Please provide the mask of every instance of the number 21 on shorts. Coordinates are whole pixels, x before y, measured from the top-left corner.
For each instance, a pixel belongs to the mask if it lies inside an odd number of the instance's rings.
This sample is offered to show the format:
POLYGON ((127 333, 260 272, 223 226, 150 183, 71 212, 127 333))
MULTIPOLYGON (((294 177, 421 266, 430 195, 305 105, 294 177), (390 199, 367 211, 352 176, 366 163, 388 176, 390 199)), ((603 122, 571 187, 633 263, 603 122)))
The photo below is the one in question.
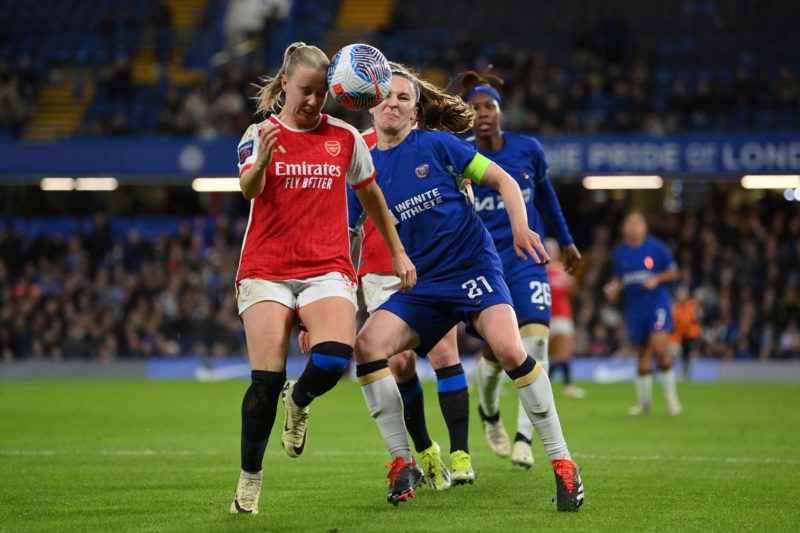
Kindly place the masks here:
POLYGON ((489 293, 495 292, 484 276, 479 276, 468 280, 461 285, 461 288, 468 291, 468 296, 470 299, 474 299, 483 295, 484 293, 483 288, 489 293))

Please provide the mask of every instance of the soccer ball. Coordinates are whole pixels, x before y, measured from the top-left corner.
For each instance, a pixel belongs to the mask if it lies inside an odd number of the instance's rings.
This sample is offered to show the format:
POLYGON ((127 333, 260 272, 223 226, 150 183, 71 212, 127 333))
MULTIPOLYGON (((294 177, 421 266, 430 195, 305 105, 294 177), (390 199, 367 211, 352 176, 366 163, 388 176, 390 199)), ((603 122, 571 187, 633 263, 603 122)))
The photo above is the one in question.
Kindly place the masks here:
POLYGON ((328 84, 331 95, 342 105, 351 109, 363 109, 372 107, 380 103, 389 92, 391 88, 391 70, 387 60, 380 50, 367 44, 350 44, 338 51, 331 61, 328 71, 328 84))

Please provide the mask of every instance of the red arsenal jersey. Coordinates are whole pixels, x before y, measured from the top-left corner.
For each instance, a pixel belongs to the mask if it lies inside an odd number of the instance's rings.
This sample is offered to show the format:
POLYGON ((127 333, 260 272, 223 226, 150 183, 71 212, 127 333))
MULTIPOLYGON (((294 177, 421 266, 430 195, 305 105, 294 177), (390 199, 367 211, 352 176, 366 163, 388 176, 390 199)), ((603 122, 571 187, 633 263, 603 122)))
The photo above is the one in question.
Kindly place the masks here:
POLYGON ((551 263, 546 265, 551 291, 551 317, 557 317, 572 318, 573 316, 571 301, 571 289, 573 281, 571 277, 563 268, 561 264, 555 264, 551 263))
MULTIPOLYGON (((354 188, 366 186, 376 175, 367 147, 356 130, 343 121, 323 114, 319 124, 310 130, 296 130, 285 125, 274 115, 268 119, 280 127, 271 162, 265 171, 266 180, 263 192, 252 199, 248 222, 242 246, 237 281, 248 278, 273 279, 307 278, 331 272, 340 272, 355 281, 355 273, 349 254, 349 240, 347 218, 346 189, 348 183, 354 188)), ((238 145, 239 177, 253 165, 258 155, 260 123, 250 125, 238 145)))
MULTIPOLYGON (((393 274, 393 268, 390 253, 385 242, 370 218, 367 218, 364 224, 363 232, 364 230, 361 253, 361 264, 359 265, 358 274, 359 278, 364 275, 370 273, 384 273, 393 274)), ((376 131, 373 127, 361 133, 367 146, 370 150, 376 145, 378 140, 376 131)))

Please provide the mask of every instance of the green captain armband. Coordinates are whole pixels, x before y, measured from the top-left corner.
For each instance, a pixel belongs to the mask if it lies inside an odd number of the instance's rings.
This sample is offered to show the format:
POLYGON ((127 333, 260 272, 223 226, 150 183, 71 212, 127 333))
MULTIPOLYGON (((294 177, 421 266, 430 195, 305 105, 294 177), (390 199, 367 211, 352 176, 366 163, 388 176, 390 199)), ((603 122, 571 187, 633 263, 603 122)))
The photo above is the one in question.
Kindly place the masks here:
POLYGON ((464 170, 463 175, 465 178, 470 179, 473 183, 480 184, 485 173, 492 161, 478 152, 464 170))

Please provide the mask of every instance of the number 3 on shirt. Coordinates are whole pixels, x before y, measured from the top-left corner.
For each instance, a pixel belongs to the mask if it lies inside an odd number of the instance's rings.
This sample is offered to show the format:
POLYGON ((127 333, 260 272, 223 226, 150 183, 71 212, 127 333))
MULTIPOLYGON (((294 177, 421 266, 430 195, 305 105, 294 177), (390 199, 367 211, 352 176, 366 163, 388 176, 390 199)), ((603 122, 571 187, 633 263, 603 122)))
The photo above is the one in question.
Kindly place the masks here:
POLYGON ((478 282, 480 282, 487 292, 490 293, 495 292, 484 276, 479 276, 476 278, 470 279, 462 284, 460 288, 468 290, 468 296, 470 299, 474 299, 484 294, 483 289, 479 286, 478 282))
POLYGON ((531 296, 531 303, 537 304, 551 306, 551 293, 549 284, 538 281, 530 281, 530 287, 532 291, 531 296))

